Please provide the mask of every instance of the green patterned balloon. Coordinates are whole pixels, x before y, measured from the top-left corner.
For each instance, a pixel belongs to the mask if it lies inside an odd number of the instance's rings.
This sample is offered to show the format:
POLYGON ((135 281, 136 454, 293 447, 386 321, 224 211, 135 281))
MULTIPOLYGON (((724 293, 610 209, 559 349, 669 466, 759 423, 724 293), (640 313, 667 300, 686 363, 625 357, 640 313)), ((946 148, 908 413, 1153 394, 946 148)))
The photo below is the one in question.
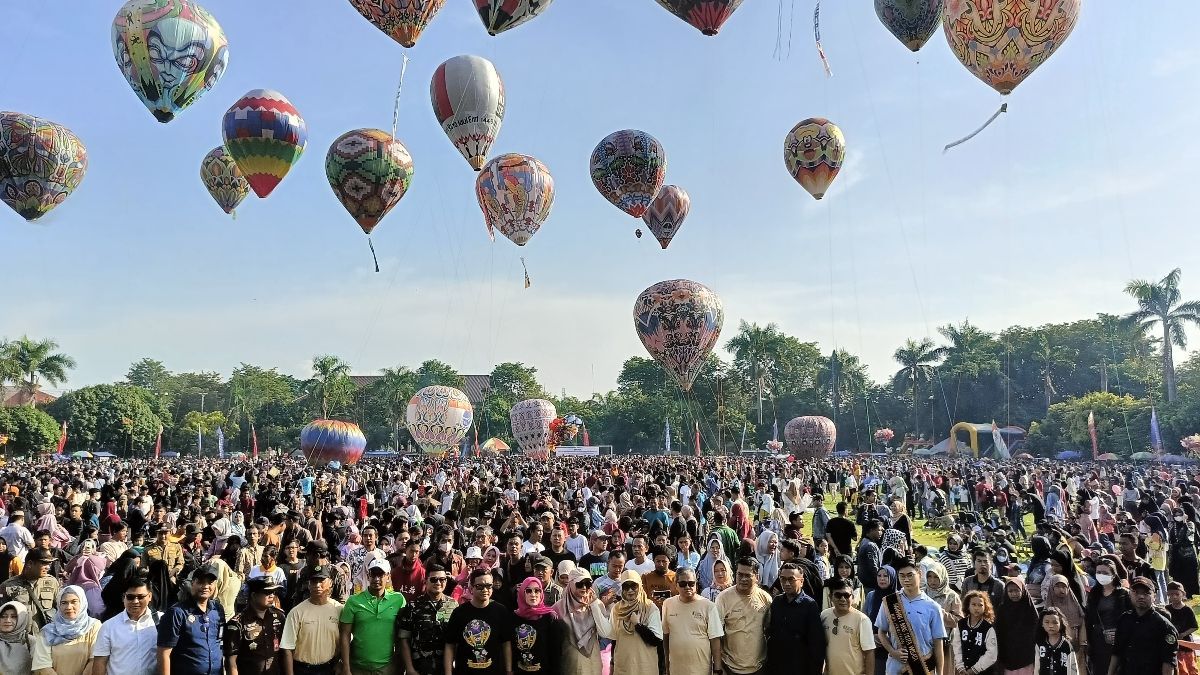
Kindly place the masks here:
POLYGON ((369 234, 405 194, 411 183, 414 171, 412 158, 405 146, 386 132, 375 129, 358 129, 342 135, 330 147, 326 160, 327 177, 336 196, 365 233, 369 234))

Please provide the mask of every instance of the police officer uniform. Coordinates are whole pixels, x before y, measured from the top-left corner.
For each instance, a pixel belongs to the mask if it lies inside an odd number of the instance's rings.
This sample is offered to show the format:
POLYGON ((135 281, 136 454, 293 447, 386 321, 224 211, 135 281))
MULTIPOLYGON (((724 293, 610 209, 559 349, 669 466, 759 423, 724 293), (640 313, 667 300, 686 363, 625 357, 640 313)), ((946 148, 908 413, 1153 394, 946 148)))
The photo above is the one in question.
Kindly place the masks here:
MULTIPOLYGON (((268 608, 263 616, 259 616, 254 607, 248 607, 228 622, 225 627, 225 657, 230 664, 235 657, 239 675, 282 675, 282 660, 278 654, 280 641, 286 616, 283 611, 273 606, 268 608)), ((249 579, 247 585, 249 594, 279 594, 282 588, 274 578, 265 576, 249 579)))
MULTIPOLYGON (((1176 665, 1178 648, 1176 629, 1168 617, 1153 609, 1139 616, 1135 608, 1122 613, 1117 622, 1113 658, 1118 660, 1120 674, 1161 674, 1163 664, 1176 665)), ((1144 587, 1152 594, 1156 593, 1155 582, 1146 577, 1136 577, 1130 583, 1130 588, 1144 587)))

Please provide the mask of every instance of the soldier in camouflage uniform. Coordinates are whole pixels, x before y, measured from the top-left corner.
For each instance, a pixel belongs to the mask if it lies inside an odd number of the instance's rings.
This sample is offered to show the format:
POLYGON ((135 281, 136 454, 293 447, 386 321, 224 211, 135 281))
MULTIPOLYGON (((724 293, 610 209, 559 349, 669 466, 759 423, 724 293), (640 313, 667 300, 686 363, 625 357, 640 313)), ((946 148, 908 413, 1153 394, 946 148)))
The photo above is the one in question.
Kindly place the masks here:
POLYGON ((423 675, 433 675, 443 672, 443 653, 445 646, 443 630, 453 611, 459 605, 454 599, 444 594, 449 578, 449 571, 435 563, 426 569, 425 588, 422 595, 414 599, 400 611, 397 617, 397 635, 400 641, 402 660, 407 672, 423 675))

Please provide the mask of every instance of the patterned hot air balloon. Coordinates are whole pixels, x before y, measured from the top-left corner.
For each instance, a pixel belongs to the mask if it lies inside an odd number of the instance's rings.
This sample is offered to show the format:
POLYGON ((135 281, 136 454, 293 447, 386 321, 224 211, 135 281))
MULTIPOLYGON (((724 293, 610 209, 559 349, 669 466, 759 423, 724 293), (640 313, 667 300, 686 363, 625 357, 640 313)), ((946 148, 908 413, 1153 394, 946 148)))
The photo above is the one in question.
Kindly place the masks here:
POLYGON ((556 409, 552 402, 542 399, 528 399, 517 403, 510 409, 510 420, 513 436, 526 456, 539 460, 548 459, 550 452, 550 424, 557 416, 556 409))
POLYGON ((362 431, 356 424, 339 420, 317 419, 301 430, 301 451, 310 464, 322 466, 335 462, 343 466, 356 464, 363 455, 366 445, 366 439, 362 431))
POLYGON ((228 61, 228 42, 219 24, 202 6, 190 0, 129 0, 117 13, 112 26, 112 39, 115 58, 122 73, 136 94, 158 121, 166 123, 212 88, 224 74, 228 61))
POLYGON ((426 454, 440 456, 457 448, 471 426, 473 415, 473 408, 466 395, 458 389, 441 385, 432 385, 419 390, 409 401, 406 413, 407 429, 426 454))
POLYGON ((554 0, 474 0, 478 11, 488 33, 493 36, 533 19, 545 10, 554 0))
POLYGON ((809 460, 825 458, 833 451, 836 440, 836 427, 831 419, 821 416, 802 416, 793 419, 787 423, 784 434, 788 449, 797 460, 809 460))
POLYGON ((798 123, 786 136, 784 146, 784 158, 788 171, 798 183, 816 199, 820 200, 840 170, 845 157, 845 141, 841 131, 836 125, 824 118, 809 118, 798 123))
POLYGON ((941 20, 944 0, 875 0, 875 10, 880 21, 898 40, 913 52, 920 50, 936 29, 941 20))
POLYGON ((202 181, 212 197, 227 214, 234 214, 237 207, 249 193, 251 187, 233 160, 222 145, 209 152, 202 161, 200 171, 202 181))
POLYGON ((718 340, 723 323, 723 309, 719 297, 707 287, 694 281, 680 279, 656 283, 642 292, 635 303, 633 314, 636 331, 646 349, 673 377, 684 391, 690 390, 705 361, 718 340))
POLYGON ((66 200, 82 181, 88 167, 87 149, 77 136, 67 128, 44 119, 17 112, 0 112, 0 199, 29 222, 36 220, 66 200))
POLYGON ((430 93, 435 115, 450 140, 477 172, 486 163, 486 157, 501 127, 505 110, 505 95, 502 81, 494 65, 482 57, 466 55, 453 57, 438 67, 431 80, 430 93))
POLYGON ((656 139, 643 131, 633 130, 622 130, 610 134, 598 144, 591 155, 590 170, 593 181, 599 192, 613 204, 635 218, 642 217, 664 183, 667 164, 665 149, 656 139))
POLYGON ((701 31, 704 35, 715 36, 723 24, 738 8, 744 0, 657 0, 658 4, 701 31))
POLYGON ((947 0, 942 19, 945 33, 953 53, 970 72, 1003 95, 1007 95, 1052 55, 1071 33, 1079 18, 1082 0, 947 0))
POLYGON ((547 168, 538 160, 529 156, 512 153, 499 156, 490 161, 477 176, 476 193, 490 237, 494 240, 494 230, 497 229, 516 244, 522 246, 535 234, 550 214, 554 198, 554 181, 547 168))
POLYGON ((258 89, 249 92, 236 102, 225 114, 222 127, 225 146, 257 196, 264 199, 273 191, 303 154, 307 143, 307 125, 289 100, 277 91, 258 89))
POLYGON ((351 5, 365 18, 386 34, 406 48, 413 47, 428 24, 444 5, 447 0, 349 0, 351 5))
POLYGON ((642 218, 663 248, 665 250, 682 225, 690 210, 690 198, 686 191, 676 185, 666 185, 660 191, 642 218))
POLYGON ((365 233, 370 234, 383 217, 399 202, 410 186, 414 170, 412 158, 403 144, 384 131, 373 129, 360 129, 345 133, 334 141, 326 156, 326 172, 330 185, 339 200, 365 233))

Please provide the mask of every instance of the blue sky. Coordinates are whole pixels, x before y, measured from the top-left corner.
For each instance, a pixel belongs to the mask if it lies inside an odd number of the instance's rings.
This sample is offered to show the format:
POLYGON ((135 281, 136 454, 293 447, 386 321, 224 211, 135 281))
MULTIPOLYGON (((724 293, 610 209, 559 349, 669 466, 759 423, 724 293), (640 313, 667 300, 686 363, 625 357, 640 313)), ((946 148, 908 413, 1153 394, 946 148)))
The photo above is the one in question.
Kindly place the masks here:
POLYGON ((409 55, 398 133, 413 155, 417 173, 409 193, 374 232, 383 272, 375 275, 363 235, 332 195, 324 174, 324 155, 333 138, 357 127, 389 128, 403 50, 340 0, 206 0, 230 40, 230 68, 216 87, 169 125, 157 124, 132 93, 114 63, 108 35, 117 0, 14 4, 8 25, 21 27, 0 45, 6 73, 0 107, 46 117, 73 129, 87 144, 92 165, 71 200, 32 226, 4 208, 0 224, 9 290, 0 308, 0 336, 53 336, 79 363, 68 387, 115 380, 139 357, 161 358, 171 370, 230 370, 243 360, 305 377, 313 354, 335 352, 361 373, 436 357, 472 374, 509 360, 535 365, 548 389, 582 395, 611 388, 624 358, 644 353, 631 325, 631 304, 642 289, 659 280, 684 277, 706 283, 724 299, 727 338, 742 320, 777 323, 787 333, 861 354, 877 378, 895 370, 890 353, 906 338, 936 334, 936 326, 966 318, 990 330, 1129 310, 1122 288, 1130 277, 1156 278, 1181 265, 1185 297, 1200 298, 1195 195, 1200 142, 1194 132, 1200 51, 1191 40, 1200 5, 1180 2, 1158 15, 1135 3, 1088 1, 1074 35, 1009 98, 1009 113, 976 139, 943 155, 941 146, 972 131, 998 107, 1000 97, 956 63, 940 30, 918 55, 911 54, 878 23, 870 2, 825 2, 821 34, 835 77, 825 79, 811 39, 812 0, 785 2, 782 32, 776 1, 747 1, 716 38, 706 38, 650 0, 559 0, 536 20, 494 38, 485 33, 469 0, 450 0, 409 55), (473 191, 475 175, 445 137, 431 111, 427 85, 436 66, 456 54, 476 54, 494 61, 506 85, 508 109, 494 151, 538 156, 556 177, 557 197, 551 217, 527 247, 488 240, 473 191), (267 201, 250 196, 232 221, 212 201, 198 179, 199 160, 220 141, 220 118, 229 104, 254 87, 277 89, 290 98, 309 123, 309 149, 267 201), (640 224, 600 198, 588 176, 588 156, 599 139, 622 127, 645 129, 666 145, 669 181, 689 190, 693 211, 668 252, 631 231, 640 224), (782 138, 797 120, 825 115, 842 127, 849 149, 847 163, 824 201, 815 203, 788 175, 782 162, 782 138), (522 288, 521 255, 526 256, 534 286, 522 288), (773 55, 780 32, 785 54, 773 55))

